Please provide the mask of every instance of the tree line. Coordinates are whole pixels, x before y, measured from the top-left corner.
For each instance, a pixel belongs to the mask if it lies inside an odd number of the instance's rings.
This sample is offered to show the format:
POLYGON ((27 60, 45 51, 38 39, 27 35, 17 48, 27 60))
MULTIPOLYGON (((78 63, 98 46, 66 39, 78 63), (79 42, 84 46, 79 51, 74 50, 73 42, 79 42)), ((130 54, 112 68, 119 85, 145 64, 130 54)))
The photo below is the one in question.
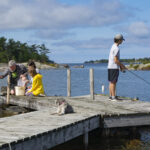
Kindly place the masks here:
MULTIPOLYGON (((122 62, 129 63, 141 63, 145 64, 150 63, 150 58, 148 57, 144 57, 146 58, 142 58, 136 59, 135 58, 129 59, 123 59, 119 60, 122 62)), ((98 60, 93 61, 95 60, 88 61, 83 62, 85 63, 108 63, 108 59, 101 59, 99 60, 98 60)))
POLYGON ((43 44, 39 45, 33 44, 34 45, 29 45, 26 43, 21 43, 20 41, 16 41, 13 39, 7 39, 4 37, 0 37, 0 62, 2 63, 6 63, 10 60, 12 59, 16 61, 17 62, 21 63, 22 62, 26 62, 30 59, 44 63, 55 63, 49 59, 48 54, 51 51, 43 44))

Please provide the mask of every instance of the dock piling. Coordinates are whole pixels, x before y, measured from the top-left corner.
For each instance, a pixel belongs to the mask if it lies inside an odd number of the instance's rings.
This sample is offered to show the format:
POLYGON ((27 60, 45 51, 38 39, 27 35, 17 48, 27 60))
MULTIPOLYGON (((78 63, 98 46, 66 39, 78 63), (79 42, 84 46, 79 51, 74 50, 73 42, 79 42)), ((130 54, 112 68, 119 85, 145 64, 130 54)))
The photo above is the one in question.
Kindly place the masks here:
POLYGON ((67 96, 70 97, 71 95, 71 70, 69 69, 67 69, 67 96))
POLYGON ((90 91, 91 99, 94 100, 94 72, 92 68, 90 70, 90 91))
POLYGON ((7 97, 6 102, 7 100, 6 104, 7 102, 7 106, 10 102, 10 75, 8 75, 7 82, 7 97))
POLYGON ((85 150, 88 150, 88 146, 89 140, 88 135, 89 137, 88 132, 85 132, 84 136, 83 139, 84 137, 84 142, 85 150))

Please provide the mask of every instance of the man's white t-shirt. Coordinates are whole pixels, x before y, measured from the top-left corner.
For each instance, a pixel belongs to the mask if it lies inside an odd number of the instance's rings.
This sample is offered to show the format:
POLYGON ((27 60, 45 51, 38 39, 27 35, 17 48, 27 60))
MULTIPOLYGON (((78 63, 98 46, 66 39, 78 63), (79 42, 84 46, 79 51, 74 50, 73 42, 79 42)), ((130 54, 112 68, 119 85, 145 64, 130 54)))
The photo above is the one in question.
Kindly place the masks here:
POLYGON ((109 56, 108 67, 108 69, 119 69, 119 67, 114 61, 114 57, 117 56, 119 60, 120 58, 120 50, 118 46, 116 46, 118 45, 114 43, 111 48, 109 56))

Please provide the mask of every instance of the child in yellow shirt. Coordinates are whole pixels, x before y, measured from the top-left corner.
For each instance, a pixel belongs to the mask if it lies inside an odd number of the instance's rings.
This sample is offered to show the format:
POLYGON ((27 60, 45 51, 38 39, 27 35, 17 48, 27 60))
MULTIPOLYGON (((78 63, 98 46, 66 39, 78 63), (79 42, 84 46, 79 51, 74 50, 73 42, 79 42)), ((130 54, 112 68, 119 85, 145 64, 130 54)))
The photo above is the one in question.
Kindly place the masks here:
POLYGON ((29 95, 27 96, 32 95, 37 96, 41 94, 44 94, 44 89, 42 81, 42 75, 35 72, 37 71, 35 69, 31 69, 27 72, 29 72, 29 74, 33 79, 32 88, 28 91, 27 91, 26 95, 29 95))

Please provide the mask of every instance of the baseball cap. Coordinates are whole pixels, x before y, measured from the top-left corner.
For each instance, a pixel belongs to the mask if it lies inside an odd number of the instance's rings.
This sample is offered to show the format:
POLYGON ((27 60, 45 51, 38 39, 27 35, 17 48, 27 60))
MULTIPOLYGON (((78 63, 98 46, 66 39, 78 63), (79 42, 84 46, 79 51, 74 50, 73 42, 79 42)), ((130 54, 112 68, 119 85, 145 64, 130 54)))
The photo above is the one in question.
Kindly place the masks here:
POLYGON ((121 40, 125 40, 122 34, 116 34, 114 38, 114 39, 121 40))

